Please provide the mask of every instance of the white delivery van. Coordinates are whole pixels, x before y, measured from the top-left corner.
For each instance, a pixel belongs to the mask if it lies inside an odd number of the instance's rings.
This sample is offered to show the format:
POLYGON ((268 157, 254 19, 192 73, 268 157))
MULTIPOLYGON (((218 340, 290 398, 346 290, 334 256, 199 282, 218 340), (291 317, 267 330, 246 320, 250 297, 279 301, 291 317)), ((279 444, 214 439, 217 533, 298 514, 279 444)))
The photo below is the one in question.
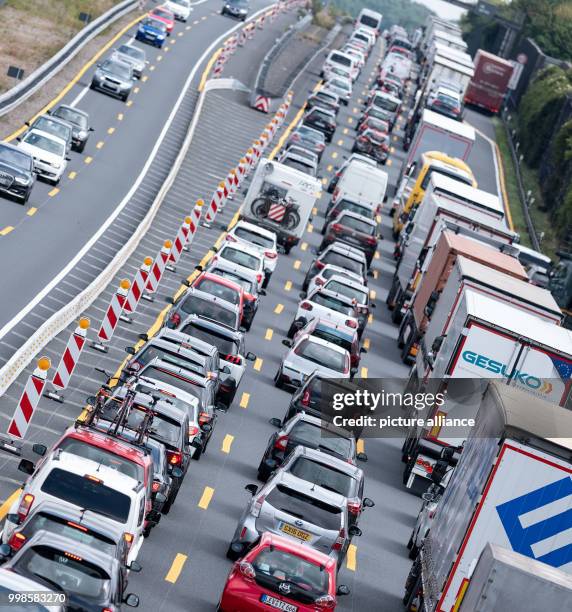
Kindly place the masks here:
POLYGON ((382 14, 378 12, 365 8, 360 11, 360 12, 355 23, 355 28, 362 28, 367 29, 371 31, 377 36, 381 32, 382 14))
POLYGON ((323 65, 321 76, 324 77, 325 73, 329 71, 334 67, 340 67, 345 70, 349 70, 353 81, 355 81, 359 75, 359 69, 356 57, 340 51, 334 50, 329 53, 323 65))
POLYGON ((384 201, 385 201, 388 181, 388 175, 385 171, 359 161, 352 161, 344 171, 337 184, 332 197, 332 204, 335 205, 339 200, 345 199, 358 202, 365 202, 377 208, 379 212, 384 201))
POLYGON ((308 222, 313 208, 322 191, 322 183, 316 178, 287 166, 264 158, 258 165, 240 211, 240 217, 276 233, 279 243, 287 253, 299 242, 308 222))

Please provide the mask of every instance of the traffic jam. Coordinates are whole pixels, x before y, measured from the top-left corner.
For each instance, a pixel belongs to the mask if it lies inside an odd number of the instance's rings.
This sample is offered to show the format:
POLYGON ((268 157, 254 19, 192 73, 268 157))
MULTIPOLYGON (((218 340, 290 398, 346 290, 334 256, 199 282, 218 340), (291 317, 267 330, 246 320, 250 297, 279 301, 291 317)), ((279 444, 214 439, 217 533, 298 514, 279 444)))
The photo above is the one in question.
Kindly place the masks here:
MULTIPOLYGON (((466 118, 465 93, 472 91, 471 102, 496 112, 504 91, 487 90, 486 105, 475 84, 476 71, 457 25, 432 17, 413 35, 397 25, 384 30, 381 14, 363 8, 343 46, 328 53, 318 83, 270 156, 260 159, 241 198, 240 211, 203 265, 198 265, 153 331, 141 332, 115 373, 99 370, 108 379, 54 445, 33 444, 35 460, 21 459, 17 468, 27 477, 1 528, 0 608, 113 612, 129 607, 152 608, 133 588, 146 579, 140 552, 158 537, 203 465, 211 461, 213 436, 229 412, 244 408, 242 388, 261 366, 261 356, 247 349, 263 302, 293 288, 277 286, 279 269, 286 259, 303 274, 298 299, 285 328, 266 419, 272 427, 269 439, 251 440, 259 451, 241 512, 233 514, 234 531, 226 535, 227 576, 210 608, 225 612, 276 610, 295 612, 362 608, 346 570, 359 542, 374 536, 362 521, 380 501, 367 496, 365 441, 329 421, 321 411, 322 385, 369 377, 363 359, 376 342, 397 342, 403 367, 411 367, 406 385, 419 390, 460 377, 483 381, 481 406, 451 402, 437 409, 447 415, 476 418, 478 432, 461 439, 447 428, 403 431, 403 489, 422 498, 402 553, 413 562, 399 589, 408 612, 442 611, 567 609, 572 591, 569 528, 572 436, 565 437, 572 365, 572 336, 561 326, 563 315, 547 288, 531 280, 542 258, 520 246, 502 195, 481 189, 469 163, 477 135, 466 118), (394 337, 372 340, 368 334, 380 303, 380 276, 394 269, 386 301, 395 330, 394 337), (323 176, 330 149, 340 132, 340 115, 355 106, 343 131, 352 141, 339 166, 323 176), (392 239, 392 260, 380 269, 380 241, 392 239), (307 233, 322 235, 315 251, 308 249, 307 233), (35 591, 44 599, 25 599, 35 591)), ((81 151, 89 134, 89 118, 63 106, 31 128, 16 149, 36 158, 31 145, 57 150, 62 165, 70 148, 81 151)), ((97 69, 92 86, 127 99, 132 81, 145 69, 145 57, 127 45, 97 69)), ((160 47, 171 26, 167 9, 160 7, 142 22, 136 38, 160 47)), ((184 20, 186 0, 173 0, 180 10, 178 18, 184 20)), ((370 606, 386 610, 382 595, 370 606)))

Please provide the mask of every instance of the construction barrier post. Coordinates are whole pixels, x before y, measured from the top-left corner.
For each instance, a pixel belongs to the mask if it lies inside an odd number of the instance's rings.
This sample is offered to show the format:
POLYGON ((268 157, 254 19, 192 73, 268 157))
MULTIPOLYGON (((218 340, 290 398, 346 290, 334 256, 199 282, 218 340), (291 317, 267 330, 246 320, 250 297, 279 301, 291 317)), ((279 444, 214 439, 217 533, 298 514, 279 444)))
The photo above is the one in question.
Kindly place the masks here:
POLYGON ((191 220, 188 237, 187 241, 186 250, 189 250, 193 241, 199 225, 204 204, 204 200, 199 198, 196 202, 192 212, 191 213, 191 220))
POLYGON ((190 228, 191 218, 186 216, 178 231, 172 246, 167 265, 165 269, 171 272, 176 272, 176 265, 186 244, 187 239, 190 228))
POLYGON ((131 285, 130 281, 126 279, 121 279, 118 290, 114 293, 101 324, 98 334, 99 341, 92 342, 90 346, 96 350, 106 353, 108 352, 108 348, 107 344, 111 339, 118 323, 131 285))
POLYGON ((172 246, 172 242, 170 240, 166 240, 160 250, 156 257, 150 272, 145 288, 145 292, 143 298, 149 301, 153 301, 151 294, 156 293, 166 267, 170 254, 172 246))
POLYGON ((143 295, 146 284, 153 260, 152 258, 148 256, 144 260, 138 271, 136 273, 129 292, 127 296, 121 316, 120 315, 121 320, 127 323, 132 323, 132 319, 125 313, 134 314, 140 300, 143 295))
POLYGON ((202 223, 204 227, 210 228, 215 219, 219 209, 223 207, 224 201, 228 196, 228 191, 225 182, 221 181, 214 192, 210 202, 209 208, 202 223))

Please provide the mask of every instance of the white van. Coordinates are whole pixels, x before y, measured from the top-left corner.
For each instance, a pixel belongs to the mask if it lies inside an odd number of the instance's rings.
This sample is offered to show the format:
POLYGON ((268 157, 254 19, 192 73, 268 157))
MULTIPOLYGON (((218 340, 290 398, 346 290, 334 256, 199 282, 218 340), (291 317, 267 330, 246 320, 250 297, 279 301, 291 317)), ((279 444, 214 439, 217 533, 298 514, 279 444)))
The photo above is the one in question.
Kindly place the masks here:
POLYGON ((369 164, 358 161, 353 161, 347 167, 340 178, 334 191, 332 198, 332 204, 335 205, 339 200, 344 199, 361 203, 365 202, 376 208, 380 213, 382 204, 385 201, 388 181, 388 174, 384 171, 369 164))
POLYGON ((377 37, 381 31, 382 14, 378 12, 365 8, 360 11, 355 24, 356 29, 358 27, 371 30, 377 37))
POLYGON ((340 66, 345 69, 349 70, 353 81, 355 81, 359 75, 359 69, 357 59, 349 54, 334 50, 329 53, 324 63, 322 70, 321 77, 324 77, 325 73, 333 67, 340 66))

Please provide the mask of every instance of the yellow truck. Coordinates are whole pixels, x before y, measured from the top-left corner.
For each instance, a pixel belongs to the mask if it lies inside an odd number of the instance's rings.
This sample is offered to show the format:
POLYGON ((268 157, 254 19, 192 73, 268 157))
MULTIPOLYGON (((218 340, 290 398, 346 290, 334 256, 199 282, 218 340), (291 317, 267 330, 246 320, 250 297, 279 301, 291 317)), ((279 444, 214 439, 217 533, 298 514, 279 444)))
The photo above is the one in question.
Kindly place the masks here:
POLYGON ((429 151, 421 154, 421 166, 418 172, 408 180, 414 181, 413 186, 409 192, 406 186, 401 192, 400 196, 394 200, 392 213, 393 217, 393 238, 397 239, 405 223, 414 209, 421 203, 431 176, 434 173, 442 174, 476 188, 478 185, 470 168, 462 159, 452 157, 437 151, 429 151))

